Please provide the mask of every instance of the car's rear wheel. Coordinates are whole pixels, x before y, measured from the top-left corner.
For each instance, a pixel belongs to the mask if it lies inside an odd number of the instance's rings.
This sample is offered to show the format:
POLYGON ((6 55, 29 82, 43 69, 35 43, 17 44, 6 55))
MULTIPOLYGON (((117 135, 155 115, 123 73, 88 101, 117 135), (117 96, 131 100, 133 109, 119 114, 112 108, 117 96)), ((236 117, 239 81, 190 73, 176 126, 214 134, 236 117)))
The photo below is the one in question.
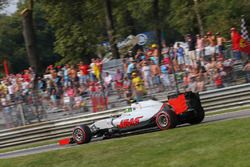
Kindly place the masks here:
POLYGON ((92 135, 89 127, 85 125, 82 125, 78 126, 74 128, 72 136, 73 136, 74 141, 78 144, 82 144, 90 142, 92 135))
POLYGON ((169 110, 168 111, 160 112, 156 115, 156 123, 157 127, 161 130, 166 130, 171 128, 175 128, 177 124, 176 117, 176 116, 173 111, 169 110))

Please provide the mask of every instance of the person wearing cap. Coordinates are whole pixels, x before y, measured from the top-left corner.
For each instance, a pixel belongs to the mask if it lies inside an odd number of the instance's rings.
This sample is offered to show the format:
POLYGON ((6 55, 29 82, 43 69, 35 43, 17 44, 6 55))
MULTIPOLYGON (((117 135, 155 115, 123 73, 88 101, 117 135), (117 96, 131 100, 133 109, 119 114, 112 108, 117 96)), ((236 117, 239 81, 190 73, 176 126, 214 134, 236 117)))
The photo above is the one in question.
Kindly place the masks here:
POLYGON ((158 58, 159 60, 158 56, 158 52, 157 45, 156 44, 152 44, 151 48, 152 46, 152 55, 155 60, 155 63, 158 64, 158 58))
POLYGON ((143 96, 145 92, 145 89, 143 85, 144 85, 143 81, 140 77, 136 72, 133 72, 132 75, 132 90, 134 90, 134 93, 136 101, 138 102, 143 100, 143 96))

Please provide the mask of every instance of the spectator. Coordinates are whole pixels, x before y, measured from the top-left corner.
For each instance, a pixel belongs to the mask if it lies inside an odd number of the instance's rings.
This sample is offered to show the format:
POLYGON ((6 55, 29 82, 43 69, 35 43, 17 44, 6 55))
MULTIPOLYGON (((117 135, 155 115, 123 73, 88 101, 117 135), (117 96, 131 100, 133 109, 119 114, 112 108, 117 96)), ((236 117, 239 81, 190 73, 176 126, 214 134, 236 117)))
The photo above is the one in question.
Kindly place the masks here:
POLYGON ((160 75, 164 88, 166 88, 168 90, 172 89, 171 88, 171 86, 169 78, 168 69, 167 64, 166 66, 163 62, 161 65, 161 77, 160 75))
POLYGON ((222 75, 219 69, 218 68, 215 72, 213 79, 214 79, 215 84, 217 88, 223 88, 224 87, 222 77, 222 75))
POLYGON ((191 65, 195 65, 196 61, 195 48, 196 43, 196 39, 194 37, 189 34, 187 36, 188 50, 189 50, 188 54, 189 58, 187 58, 191 60, 191 65))
POLYGON ((202 38, 198 33, 196 36, 197 40, 196 43, 196 47, 197 51, 196 58, 198 60, 202 57, 203 59, 204 55, 204 38, 202 38))
POLYGON ((135 57, 135 61, 138 63, 146 59, 146 57, 142 50, 140 49, 138 49, 136 54, 135 57))
POLYGON ((159 56, 158 53, 158 46, 156 44, 152 44, 151 48, 152 46, 152 59, 157 66, 158 64, 159 57, 157 56, 159 56))
POLYGON ((220 32, 217 32, 216 35, 217 44, 218 52, 219 56, 217 57, 222 58, 223 58, 224 44, 226 41, 224 37, 222 37, 220 32))
POLYGON ((168 55, 169 49, 164 42, 162 45, 162 54, 163 58, 165 58, 170 57, 168 55))
POLYGON ((93 81, 96 79, 95 73, 96 67, 96 63, 95 65, 96 62, 94 58, 91 59, 90 70, 90 80, 93 81))
POLYGON ((240 36, 237 31, 236 28, 232 27, 231 30, 231 35, 232 45, 232 49, 235 60, 239 61, 241 58, 240 45, 239 47, 240 40, 240 36))
POLYGON ((190 81, 186 90, 187 91, 191 91, 195 93, 197 92, 197 88, 196 77, 192 76, 190 79, 190 81))
POLYGON ((176 50, 177 59, 179 67, 179 70, 182 71, 183 71, 184 63, 185 63, 184 60, 184 50, 180 45, 180 43, 177 43, 177 52, 176 50))
POLYGON ((249 84, 250 80, 250 61, 248 60, 245 64, 244 68, 243 66, 243 71, 247 72, 246 73, 246 80, 249 84))
POLYGON ((128 66, 127 71, 127 75, 129 79, 132 79, 131 74, 132 76, 132 72, 136 71, 136 61, 134 60, 132 60, 128 66))
POLYGON ((68 99, 67 103, 69 114, 73 114, 72 111, 73 113, 74 99, 76 94, 76 90, 74 88, 72 84, 70 87, 69 85, 66 89, 66 94, 65 95, 68 99))
POLYGON ((135 98, 135 100, 138 102, 143 100, 143 96, 145 92, 143 81, 135 72, 133 73, 132 74, 132 89, 134 92, 133 91, 135 98))
POLYGON ((197 92, 201 92, 205 90, 205 85, 204 78, 201 77, 203 76, 198 76, 196 79, 196 90, 197 92))
POLYGON ((159 66, 154 63, 154 61, 151 61, 151 75, 154 87, 160 88, 156 91, 160 91, 161 89, 160 74, 160 70, 159 66))
POLYGON ((124 75, 123 74, 120 70, 121 69, 117 69, 115 75, 114 74, 115 89, 116 89, 118 94, 118 98, 121 98, 123 85, 123 79, 124 75))
POLYGON ((127 78, 129 77, 124 77, 123 88, 125 100, 128 102, 126 103, 129 103, 132 97, 131 85, 131 81, 127 78))
POLYGON ((110 72, 106 72, 105 75, 104 79, 104 83, 105 89, 109 92, 110 91, 112 87, 112 83, 113 81, 112 76, 108 73, 110 72))
POLYGON ((125 58, 124 60, 123 58, 122 62, 123 66, 122 70, 125 75, 128 69, 128 64, 125 58))
POLYGON ((80 75, 80 82, 81 84, 85 84, 86 86, 87 83, 88 78, 89 80, 89 66, 86 64, 82 62, 84 61, 80 61, 79 65, 80 75))
POLYGON ((150 67, 146 61, 144 62, 143 62, 141 70, 142 75, 144 82, 145 87, 149 89, 151 89, 153 85, 151 74, 151 70, 150 67))
POLYGON ((1 98, 1 107, 3 110, 3 116, 5 120, 5 124, 6 128, 12 128, 14 127, 13 122, 12 112, 10 106, 8 106, 8 101, 4 95, 2 93, 1 98))
POLYGON ((234 81, 234 76, 235 78, 234 74, 235 75, 233 71, 233 63, 232 59, 228 59, 223 61, 223 59, 221 59, 222 69, 225 73, 226 74, 225 77, 225 83, 228 85, 232 82, 234 81))
POLYGON ((64 85, 65 87, 70 86, 71 82, 70 81, 69 72, 70 74, 70 69, 68 64, 66 64, 63 69, 64 83, 64 85))
POLYGON ((185 72, 183 79, 183 85, 185 91, 188 87, 190 82, 190 79, 189 72, 185 72))
POLYGON ((207 32, 207 37, 208 35, 207 41, 208 39, 209 44, 212 54, 213 58, 215 56, 216 50, 216 39, 212 32, 207 32))

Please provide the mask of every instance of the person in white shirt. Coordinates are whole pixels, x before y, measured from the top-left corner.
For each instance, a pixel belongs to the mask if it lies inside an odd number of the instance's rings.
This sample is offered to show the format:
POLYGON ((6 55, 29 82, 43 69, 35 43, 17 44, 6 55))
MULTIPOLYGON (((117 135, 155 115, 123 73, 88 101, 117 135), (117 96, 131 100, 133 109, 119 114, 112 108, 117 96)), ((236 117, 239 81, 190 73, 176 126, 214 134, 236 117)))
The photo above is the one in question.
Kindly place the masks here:
POLYGON ((141 71, 142 73, 145 86, 145 87, 149 88, 153 85, 152 80, 151 73, 151 69, 147 62, 144 62, 142 65, 141 71))
POLYGON ((106 89, 110 89, 111 87, 112 82, 113 80, 111 75, 107 72, 106 73, 106 74, 104 78, 104 85, 106 89))

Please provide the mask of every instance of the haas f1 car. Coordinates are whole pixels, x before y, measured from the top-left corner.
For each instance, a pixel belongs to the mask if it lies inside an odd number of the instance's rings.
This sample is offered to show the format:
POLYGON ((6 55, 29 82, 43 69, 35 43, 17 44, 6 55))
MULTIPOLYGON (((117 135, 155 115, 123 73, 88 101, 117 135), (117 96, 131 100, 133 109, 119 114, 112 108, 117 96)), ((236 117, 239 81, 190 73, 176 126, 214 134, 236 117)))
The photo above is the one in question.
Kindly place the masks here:
POLYGON ((109 138, 115 135, 151 127, 156 127, 161 130, 166 130, 172 128, 174 128, 178 125, 186 123, 197 124, 201 122, 204 118, 204 111, 200 101, 199 94, 190 92, 180 94, 170 97, 167 103, 163 103, 158 101, 148 100, 136 103, 133 103, 129 109, 120 115, 118 116, 96 121, 96 122, 90 125, 81 125, 74 128, 72 133, 72 137, 58 142, 62 145, 67 144, 74 144, 72 143, 82 144, 90 142, 92 138, 96 137, 100 137, 109 138))

